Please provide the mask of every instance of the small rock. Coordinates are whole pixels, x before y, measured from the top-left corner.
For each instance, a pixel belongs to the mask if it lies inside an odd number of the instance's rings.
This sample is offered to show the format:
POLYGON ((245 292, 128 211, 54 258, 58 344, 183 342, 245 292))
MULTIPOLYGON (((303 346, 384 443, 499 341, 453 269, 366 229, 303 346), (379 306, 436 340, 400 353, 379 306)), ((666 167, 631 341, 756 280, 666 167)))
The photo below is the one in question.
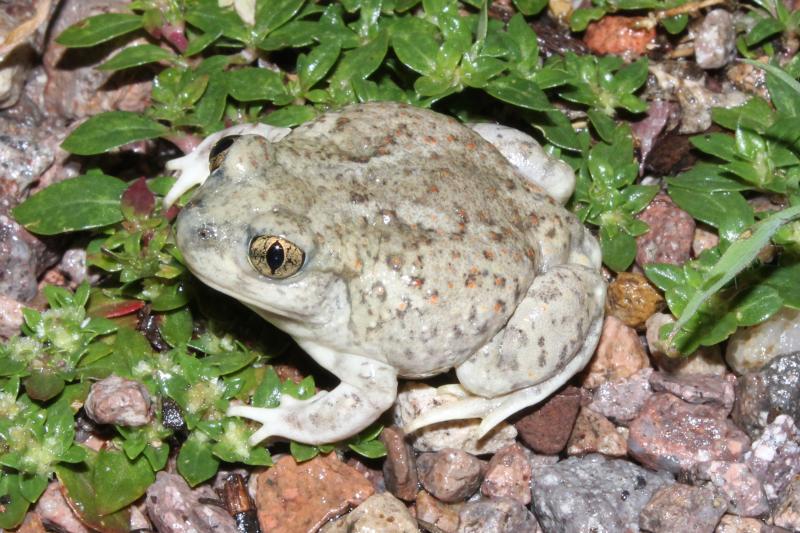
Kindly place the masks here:
POLYGON ((23 319, 22 310, 26 305, 12 298, 0 295, 0 339, 6 339, 19 334, 23 319))
POLYGON ((557 454, 564 448, 568 440, 581 403, 581 397, 579 389, 575 387, 567 387, 544 403, 533 407, 530 413, 519 419, 515 425, 521 439, 527 446, 538 453, 545 454, 557 454))
POLYGON ((15 531, 15 533, 46 533, 46 530, 38 514, 34 512, 29 511, 26 515, 23 522, 15 531))
POLYGON ((583 455, 589 453, 600 453, 604 455, 615 457, 626 456, 627 448, 625 440, 616 430, 615 426, 603 416, 585 407, 582 407, 577 418, 567 446, 567 455, 583 455))
POLYGON ((483 468, 483 463, 477 458, 463 451, 454 449, 446 449, 438 452, 421 454, 417 459, 418 476, 424 488, 438 499, 448 503, 452 503, 464 500, 476 492, 480 485, 483 468))
POLYGON ((673 482, 672 476, 663 472, 651 472, 629 461, 618 459, 608 459, 597 453, 580 458, 571 457, 554 465, 540 469, 533 478, 533 503, 534 511, 544 531, 551 533, 570 533, 580 531, 637 532, 638 528, 639 513, 656 490, 673 482))
POLYGON ((42 241, 32 235, 10 217, 4 214, 5 208, 0 204, 0 295, 24 302, 29 302, 35 297, 38 289, 37 277, 45 272, 48 267, 57 260, 57 255, 42 241))
POLYGON ((630 58, 634 58, 646 54, 648 45, 652 42, 656 35, 656 28, 639 28, 635 26, 644 19, 637 17, 630 17, 606 15, 600 20, 589 24, 584 35, 584 42, 590 50, 598 54, 615 54, 630 58))
POLYGON ((530 484, 531 480, 531 466, 524 449, 518 444, 514 444, 501 450, 490 459, 481 488, 481 494, 494 499, 506 497, 513 499, 524 505, 530 504, 531 498, 530 484))
POLYGON ((737 381, 735 389, 736 399, 732 415, 733 420, 753 438, 757 438, 761 432, 777 415, 786 414, 796 420, 800 419, 800 351, 776 357, 769 362, 759 371, 741 376, 737 381))
POLYGON ((773 523, 777 526, 785 528, 792 531, 796 531, 800 530, 800 478, 795 478, 790 483, 781 501, 777 506, 773 515, 773 523))
POLYGON ((349 457, 345 463, 353 468, 367 479, 377 493, 385 492, 387 490, 382 469, 372 468, 360 460, 355 457, 349 457))
POLYGON ((58 531, 62 531, 70 533, 89 533, 89 531, 81 522, 72 510, 61 491, 61 484, 57 481, 52 481, 36 503, 35 512, 38 514, 45 526, 58 531))
POLYGON ((660 370, 676 375, 708 374, 723 375, 727 373, 728 369, 721 357, 718 345, 700 348, 695 352, 687 356, 683 356, 667 346, 659 337, 660 328, 666 324, 674 323, 675 319, 671 315, 662 313, 656 313, 649 318, 646 323, 647 328, 646 337, 651 356, 660 370))
POLYGON ((633 121, 630 124, 632 134, 639 147, 640 160, 643 166, 654 146, 656 146, 657 139, 669 123, 670 117, 677 108, 676 104, 659 99, 655 99, 649 102, 647 114, 644 119, 633 121))
POLYGON ((604 383, 595 389, 592 400, 588 407, 593 411, 601 414, 617 423, 626 425, 635 418, 648 398, 653 395, 649 380, 650 376, 654 371, 650 368, 645 368, 628 378, 604 383))
POLYGON ((399 533, 418 533, 419 529, 415 520, 401 501, 388 493, 373 494, 361 504, 348 514, 325 525, 320 529, 320 533, 371 533, 387 531, 399 533))
POLYGON ((714 533, 786 533, 785 529, 766 525, 763 521, 753 518, 746 518, 728 514, 722 517, 714 533))
POLYGON ((744 459, 750 470, 762 483, 766 497, 770 505, 775 505, 782 499, 783 492, 792 480, 800 471, 800 434, 791 416, 779 415, 772 423, 765 428, 760 438, 753 442, 750 450, 745 454, 744 459))
MULTIPOLYGON (((480 420, 458 420, 434 424, 421 428, 409 436, 414 449, 421 452, 441 450, 447 448, 456 448, 476 455, 494 453, 515 441, 517 429, 505 422, 500 423, 485 436, 479 440, 476 435, 480 420)), ((460 397, 444 392, 440 392, 435 388, 423 383, 410 381, 402 384, 393 409, 394 424, 402 428, 420 414, 438 406, 458 401, 460 397)))
POLYGON ((630 327, 637 329, 644 328, 646 319, 664 307, 664 300, 659 291, 652 286, 644 275, 637 273, 620 272, 608 287, 606 302, 606 312, 614 316, 630 327))
POLYGON ((415 503, 417 519, 423 527, 432 526, 445 533, 456 533, 459 522, 458 511, 455 505, 447 504, 438 500, 428 493, 423 490, 417 494, 415 503))
POLYGON ((726 502, 710 489, 703 487, 695 487, 677 483, 663 488, 656 492, 641 512, 639 523, 640 528, 655 533, 670 533, 676 531, 684 533, 712 533, 726 509, 726 502))
POLYGON ((398 428, 394 426, 383 428, 380 438, 387 450, 387 456, 382 467, 387 490, 402 500, 411 501, 415 499, 418 488, 418 479, 414 454, 410 445, 405 442, 405 434, 398 428))
POLYGON ((648 224, 650 231, 636 238, 637 248, 636 263, 641 267, 651 263, 667 263, 675 265, 681 265, 691 258, 691 249, 695 228, 695 222, 693 217, 681 209, 664 193, 659 193, 643 211, 637 215, 638 219, 648 224))
POLYGON ((159 533, 193 533, 199 531, 213 531, 223 533, 237 533, 236 524, 234 520, 223 507, 200 502, 206 500, 217 501, 218 497, 208 485, 193 491, 181 476, 162 471, 157 474, 155 482, 147 490, 145 498, 148 516, 159 533))
POLYGON ((100 381, 93 383, 84 405, 87 415, 98 424, 112 424, 130 427, 136 427, 146 425, 153 419, 153 405, 149 394, 145 386, 137 381, 126 379, 113 375, 100 381))
POLYGON ((481 500, 467 503, 462 508, 459 514, 459 522, 458 533, 541 533, 541 529, 535 517, 523 504, 511 498, 501 498, 489 500, 481 500))
POLYGON ((704 69, 716 69, 725 66, 735 55, 735 47, 736 31, 731 13, 723 9, 715 9, 707 13, 695 36, 694 44, 695 58, 698 66, 704 69))
POLYGON ((784 308, 764 322, 755 326, 744 328, 739 328, 729 339, 725 355, 725 359, 734 371, 741 374, 758 370, 772 359, 780 355, 800 351, 800 310, 784 308))
POLYGON ((719 238, 718 234, 710 229, 706 229, 703 224, 698 224, 696 227, 692 243, 692 252, 694 257, 698 257, 705 250, 713 248, 719 244, 719 238))
MULTIPOLYGON (((742 62, 735 62, 726 69, 726 78, 738 89, 752 95, 757 95, 768 101, 770 99, 766 84, 765 70, 742 62)), ((768 57, 757 58, 758 61, 768 60, 768 57)))
MULTIPOLYGON (((697 157, 691 144, 689 135, 682 135, 673 130, 657 138, 654 143, 644 162, 644 172, 654 176, 673 176, 689 169, 696 163, 697 157)), ((680 107, 675 103, 671 103, 677 110, 676 115, 680 117, 680 107)))
POLYGON ((761 483, 756 476, 752 474, 746 464, 722 461, 709 461, 697 464, 691 473, 692 482, 708 481, 724 495, 728 504, 728 510, 736 515, 748 517, 760 516, 769 511, 765 495, 761 483))
POLYGON ((605 316, 601 336, 595 353, 584 372, 582 385, 587 388, 592 389, 607 381, 613 381, 629 377, 638 371, 649 366, 649 361, 635 330, 626 325, 620 320, 613 316, 605 316))
POLYGON ((668 392, 689 403, 696 404, 704 404, 722 409, 726 416, 730 414, 734 401, 734 385, 735 379, 732 375, 722 376, 711 374, 701 375, 703 374, 678 376, 661 372, 651 374, 650 385, 655 392, 668 392))
POLYGON ((737 461, 749 447, 749 440, 745 434, 726 419, 723 410, 705 405, 689 404, 670 394, 664 393, 656 393, 647 401, 639 415, 630 425, 630 435, 628 441, 629 452, 637 461, 650 468, 676 473, 688 471, 697 463, 710 460, 737 461))
POLYGON ((273 467, 258 475, 256 481, 256 506, 261 529, 273 533, 293 533, 297 531, 313 531, 328 520, 365 501, 374 491, 372 485, 357 471, 343 463, 333 453, 298 464, 290 455, 280 458, 273 467))

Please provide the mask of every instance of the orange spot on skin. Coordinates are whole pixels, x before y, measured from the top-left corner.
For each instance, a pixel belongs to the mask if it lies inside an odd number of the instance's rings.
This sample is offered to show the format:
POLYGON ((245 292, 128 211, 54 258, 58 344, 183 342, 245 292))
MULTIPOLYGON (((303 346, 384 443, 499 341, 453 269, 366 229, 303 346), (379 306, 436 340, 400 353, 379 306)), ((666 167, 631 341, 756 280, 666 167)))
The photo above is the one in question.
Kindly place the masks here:
POLYGON ((477 287, 477 285, 474 280, 470 280, 466 283, 466 287, 470 289, 473 289, 477 287))
POLYGON ((439 301, 439 296, 437 295, 431 295, 429 299, 430 303, 435 304, 437 304, 439 301))
POLYGON ((438 193, 439 191, 438 187, 434 185, 430 187, 429 186, 428 192, 431 193, 438 193))
POLYGON ((361 270, 363 266, 363 262, 359 259, 356 259, 356 260, 354 264, 355 270, 361 271, 359 270, 361 270))
POLYGON ((398 305, 397 308, 398 311, 402 312, 406 310, 408 306, 407 303, 403 302, 398 305))
POLYGON ((475 149, 477 145, 473 142, 469 142, 465 144, 465 147, 469 150, 473 150, 475 149))
POLYGON ((451 134, 450 134, 446 137, 449 142, 454 142, 456 141, 456 137, 451 134))
POLYGON ((424 136, 423 139, 425 143, 433 145, 436 145, 437 143, 438 142, 436 138, 431 136, 424 136))
POLYGON ((499 303, 495 303, 493 308, 495 313, 500 313, 503 309, 503 305, 499 303))
POLYGON ((448 286, 449 289, 453 289, 454 285, 452 282, 448 282, 447 286, 448 286))

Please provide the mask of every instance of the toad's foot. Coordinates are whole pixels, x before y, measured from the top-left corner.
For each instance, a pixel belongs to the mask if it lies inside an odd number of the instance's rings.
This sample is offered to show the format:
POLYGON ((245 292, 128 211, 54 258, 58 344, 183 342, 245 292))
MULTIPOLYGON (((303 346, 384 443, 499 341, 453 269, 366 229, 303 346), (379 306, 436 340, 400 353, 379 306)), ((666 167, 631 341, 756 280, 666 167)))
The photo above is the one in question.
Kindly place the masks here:
POLYGON ((220 139, 226 136, 242 135, 247 134, 259 135, 271 142, 277 142, 290 133, 291 129, 271 126, 260 124, 244 124, 231 127, 206 137, 193 151, 182 157, 168 161, 166 165, 167 169, 177 171, 178 179, 164 198, 164 207, 169 207, 186 192, 196 185, 202 185, 209 176, 209 155, 211 150, 220 139))
POLYGON ((358 356, 317 351, 312 355, 320 364, 334 373, 343 381, 332 391, 319 393, 307 400, 298 400, 282 394, 280 406, 273 408, 261 408, 249 406, 231 406, 226 413, 230 416, 241 416, 260 422, 264 425, 250 437, 250 444, 254 445, 270 436, 277 436, 309 444, 322 444, 340 441, 356 434, 371 424, 395 401, 397 385, 396 372, 392 367, 374 360, 358 356))
POLYGON ((410 421, 404 429, 407 434, 429 425, 441 422, 466 419, 480 419, 481 422, 477 429, 475 437, 480 439, 511 415, 525 408, 538 403, 545 399, 557 390, 575 373, 581 370, 585 362, 576 357, 566 365, 563 373, 536 385, 527 387, 495 398, 486 398, 472 395, 465 390, 461 399, 432 409, 410 421))

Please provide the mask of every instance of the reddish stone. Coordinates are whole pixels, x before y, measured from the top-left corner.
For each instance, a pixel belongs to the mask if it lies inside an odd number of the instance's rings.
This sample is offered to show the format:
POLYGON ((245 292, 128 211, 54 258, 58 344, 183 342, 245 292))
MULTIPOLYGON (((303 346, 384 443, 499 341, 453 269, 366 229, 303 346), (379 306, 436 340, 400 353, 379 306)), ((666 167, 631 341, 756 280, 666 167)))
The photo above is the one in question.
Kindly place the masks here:
POLYGON ((636 17, 612 16, 607 15, 599 21, 590 23, 584 35, 584 42, 590 50, 598 54, 615 54, 629 56, 640 56, 646 54, 648 44, 652 42, 656 35, 656 28, 636 27, 641 23, 646 22, 646 18, 636 17))
POLYGON ((695 487, 677 483, 662 488, 656 492, 641 512, 639 524, 643 530, 655 533, 669 533, 679 531, 683 533, 711 533, 726 510, 726 502, 712 490, 704 487, 695 487))
POLYGON ((614 457, 622 457, 626 455, 627 449, 625 438, 617 432, 616 427, 605 417, 585 407, 582 407, 575 422, 574 427, 567 446, 567 454, 572 455, 582 455, 590 453, 599 453, 614 457))
POLYGON ((606 316, 603 325, 601 336, 595 353, 584 372, 582 384, 585 388, 593 389, 605 382, 628 378, 640 370, 649 366, 649 360, 635 330, 613 316, 606 316))
POLYGON ((567 387, 563 391, 552 397, 545 403, 534 407, 532 412, 518 420, 515 425, 521 439, 529 447, 538 453, 545 454, 555 454, 560 452, 566 444, 571 433, 574 422, 581 404, 581 397, 579 389, 575 387, 567 387))
POLYGON ((383 466, 383 472, 387 490, 399 498, 406 501, 414 501, 418 488, 418 479, 414 454, 410 445, 405 442, 405 434, 398 428, 394 426, 383 428, 380 438, 387 450, 387 456, 383 466))
POLYGON ((481 489, 482 494, 491 498, 499 498, 506 497, 511 498, 525 505, 529 504, 531 500, 531 466, 524 449, 517 443, 504 448, 495 454, 489 462, 481 489))
POLYGON ((656 393, 648 400, 637 418, 631 423, 628 447, 630 455, 644 465, 655 470, 665 470, 675 473, 686 472, 698 463, 711 460, 736 461, 741 458, 749 446, 749 438, 731 422, 725 418, 724 411, 705 405, 689 404, 668 393, 656 393))
POLYGON ((676 375, 660 372, 656 372, 650 376, 650 384, 655 392, 669 392, 689 403, 698 404, 705 404, 722 409, 726 417, 730 412, 734 403, 734 385, 735 379, 732 374, 722 376, 714 374, 683 375, 676 375))
POLYGON ((640 267, 650 263, 667 263, 677 265, 682 265, 691 257, 694 235, 696 224, 693 217, 673 203, 671 199, 665 193, 660 193, 652 201, 637 217, 649 225, 649 231, 637 238, 637 249, 636 262, 640 267))
POLYGON ((424 488, 437 498, 447 503, 452 503, 464 500, 476 492, 480 484, 484 465, 479 459, 463 451, 454 449, 446 449, 438 452, 421 454, 417 459, 418 476, 424 488))
POLYGON ((261 530, 273 533, 293 533, 299 531, 314 531, 328 520, 365 501, 374 491, 372 485, 356 470, 341 462, 334 453, 297 464, 291 456, 283 457, 270 469, 258 475, 256 482, 256 504, 261 530))
POLYGON ((595 412, 599 413, 619 424, 626 425, 635 418, 648 398, 653 394, 649 382, 649 378, 653 371, 651 368, 645 368, 628 378, 604 383, 595 389, 591 402, 588 407, 595 412))
POLYGON ((458 508, 454 505, 446 504, 438 500, 427 492, 423 490, 416 495, 416 516, 423 526, 432 526, 445 533, 456 533, 459 523, 458 508))
POLYGON ((696 466, 691 475, 693 483, 700 481, 709 481, 725 496, 730 511, 740 516, 751 517, 761 516, 769 510, 764 492, 759 480, 749 469, 746 464, 721 461, 709 461, 696 466))

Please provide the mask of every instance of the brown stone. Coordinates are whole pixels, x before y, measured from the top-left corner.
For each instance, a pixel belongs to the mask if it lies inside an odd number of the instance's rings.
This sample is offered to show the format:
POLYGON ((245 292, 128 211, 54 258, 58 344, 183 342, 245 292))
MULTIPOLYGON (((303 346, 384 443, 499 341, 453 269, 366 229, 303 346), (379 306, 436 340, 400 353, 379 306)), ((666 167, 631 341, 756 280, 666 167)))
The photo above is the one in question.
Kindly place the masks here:
POLYGON ((641 511, 639 525, 643 530, 655 533, 670 533, 679 531, 683 533, 711 533, 726 510, 725 500, 710 489, 705 487, 696 487, 677 483, 659 489, 641 511))
POLYGON ((655 393, 644 405, 639 415, 630 425, 628 448, 630 455, 645 466, 655 470, 665 470, 675 473, 686 472, 700 462, 711 460, 736 461, 743 456, 750 443, 748 437, 725 417, 724 410, 706 405, 689 404, 668 393, 655 393))
POLYGON ((651 285, 644 275, 637 273, 621 272, 608 287, 606 302, 606 312, 619 319, 628 326, 637 329, 644 329, 646 319, 663 308, 664 300, 659 291, 651 285))
POLYGON ((356 470, 341 461, 332 453, 299 464, 290 456, 283 457, 270 469, 258 475, 256 482, 256 504, 261 530, 273 533, 294 533, 300 531, 315 531, 328 520, 365 501, 374 491, 372 485, 356 470))
POLYGON ((587 388, 594 389, 602 383, 630 377, 640 370, 649 366, 649 360, 635 330, 613 316, 607 316, 604 321, 601 336, 595 353, 584 373, 582 385, 587 388))
POLYGON ((439 499, 447 503, 452 503, 464 500, 476 492, 480 484, 484 465, 479 459, 463 451, 454 449, 446 449, 438 452, 421 454, 417 459, 417 468, 420 481, 425 489, 439 499))
POLYGON ((398 428, 394 426, 383 428, 380 438, 387 450, 387 456, 383 466, 383 472, 387 490, 399 498, 406 501, 413 501, 417 493, 418 487, 418 479, 414 454, 412 448, 405 440, 405 434, 398 428))
POLYGON ((529 504, 531 500, 531 466, 524 449, 517 443, 504 448, 494 455, 489 462, 481 489, 482 494, 491 498, 499 498, 506 497, 511 498, 525 505, 529 504))
POLYGON ((38 514, 34 512, 28 512, 23 522, 16 531, 16 533, 45 533, 46 530, 38 514))
POLYGON ((682 375, 674 375, 662 372, 655 372, 650 377, 650 384, 655 392, 669 392, 689 403, 702 404, 718 407, 724 411, 726 415, 730 413, 734 403, 734 388, 735 378, 731 373, 724 376, 714 374, 682 375))
POLYGON ((567 454, 572 455, 582 455, 590 453, 599 453, 613 457, 624 457, 627 452, 627 446, 624 437, 618 433, 614 424, 602 415, 582 406, 575 423, 567 447, 567 454))
POLYGON ((436 499, 436 498, 422 489, 416 496, 416 515, 422 526, 432 526, 437 528, 444 533, 455 533, 459 525, 458 504, 447 504, 436 499))
POLYGON ((633 57, 644 55, 647 51, 647 46, 656 36, 655 28, 640 27, 636 25, 645 19, 638 17, 610 16, 606 15, 599 21, 590 23, 584 35, 584 42, 590 50, 598 54, 615 54, 633 57))
POLYGON ((531 413, 518 420, 515 425, 521 439, 530 448, 540 454, 555 454, 560 452, 567 443, 576 417, 581 404, 580 390, 575 387, 567 387, 544 403, 534 407, 531 413))

